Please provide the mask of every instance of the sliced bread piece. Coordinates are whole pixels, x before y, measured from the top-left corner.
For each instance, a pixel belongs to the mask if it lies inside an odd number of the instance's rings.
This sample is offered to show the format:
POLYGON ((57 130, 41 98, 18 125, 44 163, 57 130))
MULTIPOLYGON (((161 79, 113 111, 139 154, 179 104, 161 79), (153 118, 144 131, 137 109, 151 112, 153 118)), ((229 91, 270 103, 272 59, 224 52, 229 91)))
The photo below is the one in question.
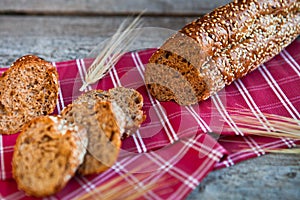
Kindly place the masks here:
POLYGON ((119 126, 121 130, 121 138, 123 139, 134 133, 139 128, 142 122, 147 118, 142 109, 143 105, 143 98, 141 94, 137 91, 133 89, 122 87, 116 87, 118 88, 113 88, 107 91, 99 90, 92 90, 85 93, 78 97, 73 103, 88 102, 92 104, 98 101, 108 101, 112 102, 113 109, 116 114, 117 121, 119 126))
POLYGON ((40 116, 27 123, 18 137, 15 147, 12 164, 13 176, 17 183, 19 189, 23 190, 28 195, 38 197, 42 197, 54 194, 63 188, 70 179, 75 173, 78 167, 83 161, 86 151, 85 147, 88 141, 85 129, 72 125, 65 120, 59 117, 47 116, 40 116))
POLYGON ((0 134, 12 134, 20 131, 23 125, 35 117, 52 113, 55 108, 58 95, 59 86, 58 81, 58 74, 56 68, 50 63, 34 55, 27 55, 15 61, 7 71, 5 71, 0 79, 0 134))
POLYGON ((78 172, 83 175, 87 175, 92 174, 99 173, 104 171, 111 167, 116 161, 118 157, 119 151, 121 146, 120 131, 115 118, 112 108, 111 103, 103 101, 101 102, 99 101, 94 104, 90 104, 86 102, 69 104, 68 106, 64 108, 61 114, 63 118, 72 123, 80 125, 86 128, 88 136, 89 142, 87 148, 88 152, 85 156, 83 164, 79 167, 78 172))

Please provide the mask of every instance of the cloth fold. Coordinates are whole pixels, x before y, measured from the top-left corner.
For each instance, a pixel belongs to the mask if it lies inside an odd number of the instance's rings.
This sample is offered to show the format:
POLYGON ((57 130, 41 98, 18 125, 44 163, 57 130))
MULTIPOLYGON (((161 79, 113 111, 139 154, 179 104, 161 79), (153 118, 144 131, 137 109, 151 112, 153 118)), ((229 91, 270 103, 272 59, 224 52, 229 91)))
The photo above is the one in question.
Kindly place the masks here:
MULTIPOLYGON (((242 131, 231 116, 231 111, 240 109, 249 110, 252 116, 264 119, 264 113, 270 113, 293 118, 299 120, 300 100, 300 55, 299 50, 300 40, 296 40, 277 56, 250 74, 227 87, 209 99, 196 105, 190 106, 180 106, 173 102, 159 102, 150 95, 145 87, 144 80, 144 71, 149 58, 156 49, 149 49, 126 53, 102 80, 88 87, 87 89, 101 89, 105 90, 115 87, 122 86, 137 89, 144 97, 144 108, 147 119, 136 133, 122 142, 122 149, 118 161, 112 168, 101 174, 87 177, 75 176, 62 191, 53 196, 54 199, 68 199, 82 196, 106 184, 109 180, 119 176, 127 177, 122 184, 144 186, 154 181, 159 183, 171 179, 145 193, 143 198, 154 199, 164 199, 185 198, 193 188, 194 189, 209 172, 224 167, 228 167, 244 160, 266 154, 265 149, 294 147, 298 142, 287 138, 273 138, 248 135, 242 131), (141 174, 146 174, 148 178, 139 178, 141 174), (223 128, 230 126, 230 130, 223 128)), ((55 113, 60 113, 62 109, 80 95, 79 91, 91 60, 83 59, 52 63, 57 67, 60 78, 60 90, 55 113)), ((18 135, 0 135, 0 192, 3 199, 30 199, 22 191, 18 191, 16 184, 11 178, 11 159, 13 152, 13 146, 18 135)), ((258 126, 265 127, 269 122, 262 120, 258 126)))

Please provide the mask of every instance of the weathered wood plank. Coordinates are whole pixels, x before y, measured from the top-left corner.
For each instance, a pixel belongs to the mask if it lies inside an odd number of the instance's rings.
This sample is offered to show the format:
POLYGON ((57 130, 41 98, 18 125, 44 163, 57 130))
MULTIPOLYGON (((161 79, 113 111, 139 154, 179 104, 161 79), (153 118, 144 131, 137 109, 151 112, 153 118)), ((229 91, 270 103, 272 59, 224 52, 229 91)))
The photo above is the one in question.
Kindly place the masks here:
POLYGON ((230 0, 151 0, 93 0, 65 0, 67 1, 59 0, 42 1, 38 0, 24 0, 20 1, 16 0, 2 0, 0 3, 0 13, 17 13, 40 14, 50 14, 89 15, 114 15, 119 14, 119 15, 131 13, 138 13, 146 9, 146 15, 201 15, 206 13, 217 7, 230 2, 230 0))
MULTIPOLYGON (((37 54, 47 59, 58 61, 69 59, 73 59, 85 57, 88 53, 100 43, 113 34, 126 17, 75 17, 65 16, 61 17, 37 16, 0 16, 0 66, 9 66, 13 60, 23 55, 30 53, 37 54)), ((143 19, 144 27, 152 27, 163 28, 173 30, 177 30, 195 18, 174 17, 170 18, 166 17, 144 17, 143 19)), ((161 36, 154 36, 152 32, 148 39, 140 42, 148 43, 150 39, 159 40, 161 36)), ((154 47, 144 43, 143 46, 154 47)))
MULTIPOLYGON (((90 17, 81 17, 59 16, 1 16, 0 14, 0 36, 43 36, 88 36, 107 35, 111 35, 126 18, 121 16, 117 17, 104 16, 90 17)), ((187 23, 196 18, 194 17, 142 17, 143 27, 157 27, 166 28, 174 30, 177 30, 184 26, 187 23)))
POLYGON ((233 199, 237 200, 244 199, 300 199, 300 190, 297 189, 300 183, 300 155, 270 154, 257 158, 248 160, 231 167, 211 172, 188 197, 187 200, 206 199, 233 199))

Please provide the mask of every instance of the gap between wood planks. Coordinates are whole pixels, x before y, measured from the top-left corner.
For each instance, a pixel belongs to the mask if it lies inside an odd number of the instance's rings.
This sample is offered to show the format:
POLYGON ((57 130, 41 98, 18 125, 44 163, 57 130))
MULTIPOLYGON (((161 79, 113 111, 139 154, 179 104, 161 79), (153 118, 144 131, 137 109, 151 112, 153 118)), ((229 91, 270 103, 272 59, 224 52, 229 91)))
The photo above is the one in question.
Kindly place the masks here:
MULTIPOLYGON (((130 16, 134 16, 138 15, 142 11, 122 12, 107 12, 85 11, 44 11, 28 10, 24 11, 14 10, 7 10, 3 11, 4 10, 0 11, 0 15, 13 16, 19 15, 20 16, 78 16, 83 17, 104 16, 110 17, 114 16, 119 17, 130 16)), ((145 12, 142 17, 200 17, 207 13, 205 12, 189 12, 183 13, 169 12, 165 13, 161 12, 145 12)))

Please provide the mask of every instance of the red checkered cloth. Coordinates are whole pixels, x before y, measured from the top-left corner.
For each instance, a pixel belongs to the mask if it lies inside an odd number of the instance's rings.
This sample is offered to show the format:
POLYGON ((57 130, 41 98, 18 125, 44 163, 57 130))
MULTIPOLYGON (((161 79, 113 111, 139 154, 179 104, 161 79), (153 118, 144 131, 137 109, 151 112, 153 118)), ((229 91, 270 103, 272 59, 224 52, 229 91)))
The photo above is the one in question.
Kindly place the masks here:
MULTIPOLYGON (((121 176, 123 185, 135 186, 131 190, 138 190, 152 183, 157 183, 158 187, 153 187, 144 194, 143 198, 152 199, 181 199, 187 196, 209 172, 215 169, 231 166, 238 162, 265 154, 265 149, 294 147, 298 141, 285 138, 273 138, 254 136, 250 136, 242 131, 231 116, 230 108, 250 110, 253 116, 261 120, 259 126, 267 127, 268 123, 263 113, 271 113, 296 119, 300 119, 300 65, 300 55, 299 51, 300 40, 296 40, 279 55, 242 79, 227 87, 211 98, 194 106, 180 106, 173 102, 159 102, 150 96, 144 85, 144 75, 145 65, 155 49, 142 50, 125 54, 104 78, 96 84, 89 86, 87 90, 96 89, 109 89, 113 87, 122 86, 136 89, 144 96, 144 108, 147 118, 140 129, 133 136, 123 140, 122 149, 118 161, 112 168, 101 174, 87 177, 76 175, 62 191, 49 198, 54 199, 69 199, 80 197, 105 185, 121 176), (209 132, 220 133, 218 140, 210 136, 209 132), (222 128, 230 127, 231 131, 222 128)), ((57 114, 68 104, 80 95, 79 90, 86 72, 86 66, 90 65, 90 60, 79 59, 70 61, 52 63, 57 67, 60 77, 60 89, 56 112, 57 114)), ((24 192, 18 190, 15 182, 11 177, 11 159, 13 152, 13 146, 18 134, 0 136, 0 190, 2 199, 32 199, 25 196, 24 192)))

